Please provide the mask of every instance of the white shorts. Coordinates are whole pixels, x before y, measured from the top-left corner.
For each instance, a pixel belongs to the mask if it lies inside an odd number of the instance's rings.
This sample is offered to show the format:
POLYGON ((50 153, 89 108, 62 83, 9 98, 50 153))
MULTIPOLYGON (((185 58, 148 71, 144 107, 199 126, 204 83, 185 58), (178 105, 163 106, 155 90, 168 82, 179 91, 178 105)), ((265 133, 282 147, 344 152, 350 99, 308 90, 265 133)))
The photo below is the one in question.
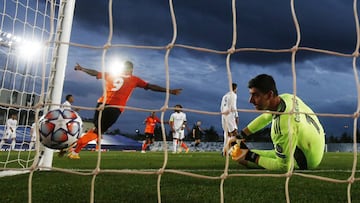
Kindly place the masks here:
POLYGON ((226 115, 222 115, 222 127, 225 133, 226 132, 232 132, 237 129, 238 129, 237 126, 235 115, 230 113, 231 114, 226 115))
POLYGON ((173 139, 177 139, 182 140, 185 138, 184 134, 184 130, 175 130, 177 131, 173 132, 173 139))
POLYGON ((3 135, 2 139, 16 138, 16 132, 15 131, 13 132, 10 130, 6 130, 5 134, 3 135))

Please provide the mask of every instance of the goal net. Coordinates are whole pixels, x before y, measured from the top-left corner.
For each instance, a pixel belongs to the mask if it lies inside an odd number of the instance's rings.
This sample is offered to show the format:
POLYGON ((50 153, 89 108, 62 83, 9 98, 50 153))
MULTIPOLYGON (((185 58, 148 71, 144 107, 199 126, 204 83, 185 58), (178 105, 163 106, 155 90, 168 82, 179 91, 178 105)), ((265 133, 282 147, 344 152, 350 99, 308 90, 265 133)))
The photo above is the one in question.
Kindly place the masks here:
MULTIPOLYGON (((226 44, 224 50, 205 48, 196 43, 192 45, 180 44, 177 40, 177 34, 184 31, 179 29, 175 1, 162 2, 168 9, 171 32, 169 41, 163 41, 161 45, 145 45, 133 42, 129 39, 121 39, 126 43, 117 43, 116 26, 122 26, 122 22, 114 22, 114 16, 122 14, 113 8, 114 0, 102 1, 106 6, 108 15, 99 17, 96 10, 89 12, 90 20, 105 20, 104 29, 108 40, 95 46, 97 39, 88 42, 83 36, 74 36, 70 42, 75 6, 75 0, 3 0, 0 7, 0 135, 4 135, 6 122, 15 114, 17 125, 15 140, 7 139, 0 144, 0 171, 2 176, 29 173, 26 190, 28 202, 32 202, 33 191, 36 185, 34 180, 36 175, 40 173, 48 175, 47 172, 59 172, 68 174, 71 178, 81 181, 81 176, 90 176, 92 180, 87 182, 89 189, 75 188, 78 193, 85 192, 90 202, 95 202, 98 189, 97 184, 111 190, 101 178, 97 179, 100 174, 122 175, 127 174, 157 177, 156 190, 157 201, 161 202, 167 190, 162 184, 162 178, 169 174, 189 177, 203 181, 212 180, 219 180, 213 183, 218 189, 219 197, 214 197, 215 202, 225 202, 226 193, 232 190, 227 188, 226 181, 233 177, 258 178, 270 177, 281 179, 282 191, 285 201, 290 203, 290 181, 294 178, 305 178, 319 181, 344 184, 346 188, 344 192, 348 203, 352 201, 352 186, 360 180, 356 178, 357 166, 357 123, 359 103, 355 113, 343 114, 316 114, 323 117, 342 118, 352 118, 353 158, 352 167, 347 172, 344 179, 340 179, 309 174, 296 171, 292 167, 290 171, 284 172, 269 172, 265 170, 259 173, 238 170, 234 172, 229 170, 231 159, 227 156, 223 157, 223 168, 218 176, 211 175, 178 169, 168 169, 170 155, 167 146, 166 128, 164 124, 168 114, 174 111, 173 105, 176 101, 169 92, 178 78, 190 76, 185 74, 180 74, 172 68, 172 64, 176 64, 177 68, 186 66, 185 59, 176 58, 171 61, 173 54, 186 50, 201 58, 202 54, 211 54, 223 60, 222 66, 226 67, 219 74, 219 78, 227 82, 226 90, 230 90, 234 78, 233 73, 235 68, 231 66, 234 54, 254 52, 262 54, 283 54, 289 57, 288 70, 292 76, 289 86, 292 86, 293 94, 297 94, 296 56, 300 50, 340 57, 349 58, 353 60, 352 66, 356 83, 356 94, 359 99, 359 84, 356 61, 358 56, 359 48, 359 25, 357 13, 357 1, 354 0, 354 15, 356 23, 356 34, 357 44, 353 53, 349 54, 300 46, 301 38, 301 33, 293 0, 288 2, 292 20, 296 31, 296 41, 293 46, 282 49, 248 48, 237 48, 238 39, 237 14, 241 9, 236 6, 239 1, 229 0, 229 15, 232 38, 230 45, 226 44), (157 75, 150 70, 140 69, 148 74, 149 78, 161 78, 168 91, 163 96, 163 103, 142 108, 142 102, 134 101, 137 105, 123 107, 131 114, 155 112, 161 113, 161 129, 163 144, 162 159, 162 165, 154 170, 144 169, 119 169, 112 165, 108 168, 104 168, 102 163, 110 160, 102 160, 102 152, 92 154, 96 159, 96 164, 91 168, 84 169, 80 163, 76 168, 62 168, 53 165, 53 150, 43 147, 39 140, 31 137, 32 123, 37 123, 41 115, 52 109, 60 106, 62 102, 66 66, 71 69, 75 64, 68 64, 68 51, 73 48, 73 52, 81 52, 90 55, 88 64, 94 63, 101 66, 100 71, 105 72, 110 53, 126 49, 130 59, 133 50, 147 51, 151 50, 161 54, 165 68, 162 75, 157 75)), ((185 112, 200 117, 221 117, 221 112, 206 109, 198 109, 196 103, 192 106, 184 108, 185 112)), ((249 113, 254 115, 262 112, 243 108, 238 110, 241 120, 241 115, 249 113)), ((190 69, 192 78, 194 74, 207 75, 206 70, 199 69, 190 69)), ((92 112, 97 108, 80 105, 79 108, 86 114, 88 110, 92 112)), ((205 81, 212 87, 205 87, 217 89, 218 81, 205 81)), ((196 100, 196 94, 190 100, 207 103, 211 100, 196 100)), ((150 67, 156 67, 155 61, 148 61, 150 67)), ((65 163, 68 159, 64 157, 60 162, 65 165, 71 162, 65 163)), ((145 95, 143 99, 153 101, 151 96, 145 95)), ((61 192, 75 193, 64 188, 61 192)), ((114 177, 111 181, 115 182, 122 178, 114 177)), ((85 82, 86 78, 80 78, 78 83, 85 82)), ((100 85, 104 91, 106 85, 102 82, 100 85)), ((213 69, 211 60, 208 65, 209 69, 213 69)), ((94 103, 99 95, 93 96, 94 103)), ((124 20, 132 20, 124 15, 124 20)), ((148 57, 152 57, 151 53, 146 53, 148 57)), ((138 183, 130 181, 132 186, 138 183)), ((258 193, 251 193, 249 198, 258 193)), ((116 1, 117 5, 124 2, 116 1)), ((200 77, 194 79, 201 81, 200 77)), ((132 158, 137 159, 137 155, 132 158)), ((120 188, 126 190, 130 188, 120 188)))
POLYGON ((36 133, 31 133, 37 130, 38 126, 33 124, 37 122, 42 114, 51 108, 55 108, 60 103, 63 85, 67 53, 67 45, 61 44, 69 41, 74 1, 31 1, 25 0, 21 1, 7 0, 3 0, 0 15, 0 82, 1 86, 0 93, 1 97, 0 102, 0 121, 1 125, 0 129, 2 136, 0 147, 2 158, 0 162, 6 175, 6 169, 12 168, 25 171, 38 165, 38 163, 45 167, 51 166, 52 156, 52 150, 40 148, 39 139, 36 139, 36 133), (16 138, 11 138, 5 139, 6 123, 12 115, 16 115, 16 138), (70 10, 70 15, 66 15, 66 10, 70 10), (37 156, 40 152, 42 156, 37 156))

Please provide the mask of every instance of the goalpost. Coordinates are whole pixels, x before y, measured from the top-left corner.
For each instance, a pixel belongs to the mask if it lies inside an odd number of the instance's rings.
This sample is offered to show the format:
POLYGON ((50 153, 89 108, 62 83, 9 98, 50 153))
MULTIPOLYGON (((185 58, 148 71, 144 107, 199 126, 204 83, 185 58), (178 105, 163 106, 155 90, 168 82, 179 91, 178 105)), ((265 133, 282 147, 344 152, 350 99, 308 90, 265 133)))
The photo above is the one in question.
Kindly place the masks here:
POLYGON ((52 168, 53 150, 40 146, 39 139, 36 140, 36 154, 31 151, 35 150, 29 148, 31 140, 30 130, 33 123, 37 121, 42 114, 47 111, 57 107, 61 102, 66 65, 75 3, 75 0, 21 0, 17 1, 11 0, 4 0, 0 12, 0 82, 1 88, 0 93, 1 97, 0 102, 0 123, 3 130, 6 120, 10 115, 15 113, 18 118, 18 125, 15 149, 11 149, 9 144, 5 143, 4 147, 0 150, 5 151, 8 155, 8 159, 0 162, 4 166, 1 168, 9 168, 9 164, 13 163, 15 168, 17 163, 24 168, 32 167, 47 168, 52 168), (14 160, 10 159, 16 152, 18 157, 14 160))
MULTIPOLYGON (((52 169, 53 150, 41 147, 39 140, 37 138, 35 149, 30 149, 30 127, 44 112, 60 106, 69 46, 82 46, 88 48, 94 48, 89 45, 70 44, 71 29, 75 4, 75 0, 2 0, 0 11, 0 136, 4 129, 4 125, 10 114, 16 114, 18 118, 18 125, 16 141, 16 146, 13 150, 10 143, 6 143, 1 150, 0 170, 11 175, 30 171, 32 175, 36 169, 52 169), (30 53, 35 55, 30 56, 23 53, 30 53)), ((252 48, 236 49, 237 36, 236 17, 236 1, 232 0, 233 36, 231 47, 225 51, 214 50, 181 44, 176 44, 177 28, 177 23, 172 0, 168 1, 173 30, 173 37, 168 45, 163 46, 111 45, 113 27, 112 20, 112 0, 109 0, 109 37, 107 43, 103 47, 103 61, 109 46, 118 47, 165 50, 164 58, 166 75, 166 87, 170 88, 169 75, 169 62, 170 52, 175 48, 181 48, 217 54, 226 55, 227 79, 231 90, 232 78, 230 64, 232 53, 246 51, 268 52, 272 53, 279 52, 292 53, 292 59, 291 63, 294 79, 293 87, 296 95, 295 55, 299 49, 341 56, 353 57, 354 74, 356 78, 357 88, 359 87, 356 68, 356 60, 359 49, 359 33, 357 33, 357 46, 354 55, 349 55, 299 46, 300 42, 300 34, 294 7, 294 0, 290 1, 294 23, 297 31, 297 41, 294 47, 282 50, 252 48)), ((138 170, 112 170, 100 169, 100 160, 92 174, 85 174, 92 176, 90 196, 90 201, 94 203, 95 189, 95 177, 100 171, 104 173, 113 173, 113 172, 130 174, 157 175, 158 179, 157 188, 158 202, 161 202, 161 178, 164 173, 172 173, 206 179, 220 179, 220 202, 224 202, 224 183, 227 177, 242 176, 253 176, 249 174, 228 174, 229 159, 228 155, 224 160, 224 173, 216 177, 201 175, 180 170, 167 170, 168 152, 165 147, 163 166, 157 171, 153 172, 138 170)), ((290 203, 289 180, 293 175, 332 182, 346 182, 349 188, 355 180, 356 162, 356 143, 354 143, 354 166, 348 181, 343 181, 290 171, 284 174, 258 174, 258 176, 277 177, 286 177, 285 190, 286 201, 290 203)), ((167 106, 169 101, 169 93, 167 93, 163 107, 158 111, 162 111, 161 120, 164 120, 164 111, 173 110, 167 106)), ((185 109, 192 112, 211 115, 215 113, 201 111, 194 109, 185 109)), ((354 135, 356 139, 357 119, 358 115, 354 115, 354 135)), ((73 172, 78 175, 84 175, 84 173, 74 170, 63 170, 69 173, 73 172)), ((162 126, 163 141, 166 147, 165 128, 162 126)), ((356 27, 359 32, 358 14, 354 11, 356 19, 356 27)), ((351 202, 350 188, 347 190, 348 201, 351 202)), ((29 184, 29 202, 31 202, 31 184, 29 184)), ((239 109, 243 112, 256 112, 247 110, 239 109)), ((354 8, 356 8, 356 0, 354 0, 354 8)), ((339 115, 345 117, 349 115, 339 115)))

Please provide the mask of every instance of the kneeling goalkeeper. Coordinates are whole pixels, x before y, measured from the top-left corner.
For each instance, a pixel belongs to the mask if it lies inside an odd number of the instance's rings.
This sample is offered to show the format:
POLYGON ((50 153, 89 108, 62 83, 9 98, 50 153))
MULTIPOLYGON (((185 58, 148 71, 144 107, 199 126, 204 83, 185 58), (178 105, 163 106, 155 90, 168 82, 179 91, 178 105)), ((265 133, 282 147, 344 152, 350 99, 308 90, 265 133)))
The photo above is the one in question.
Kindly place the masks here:
POLYGON ((270 111, 262 114, 249 123, 241 132, 242 139, 238 140, 231 153, 232 159, 248 167, 259 167, 271 170, 289 170, 291 166, 291 157, 294 157, 294 168, 303 170, 316 168, 320 163, 323 157, 325 145, 325 136, 323 128, 317 117, 311 109, 299 98, 291 94, 278 94, 275 82, 271 75, 261 74, 250 80, 248 85, 250 96, 249 102, 252 103, 257 110, 266 110, 270 111), (268 126, 271 122, 271 137, 274 148, 273 150, 258 150, 248 149, 243 141, 252 134, 268 126))

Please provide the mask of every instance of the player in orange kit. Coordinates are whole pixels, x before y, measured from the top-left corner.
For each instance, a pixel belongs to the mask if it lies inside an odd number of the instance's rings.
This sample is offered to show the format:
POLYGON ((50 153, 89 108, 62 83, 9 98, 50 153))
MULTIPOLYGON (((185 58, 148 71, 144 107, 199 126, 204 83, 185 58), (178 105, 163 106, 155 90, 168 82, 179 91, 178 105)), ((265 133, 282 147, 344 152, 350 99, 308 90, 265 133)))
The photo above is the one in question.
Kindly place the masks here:
POLYGON ((145 139, 142 146, 142 150, 141 153, 145 153, 146 151, 147 146, 153 143, 155 138, 154 137, 154 131, 157 123, 161 123, 160 119, 155 115, 155 112, 151 112, 151 114, 146 118, 144 122, 146 126, 145 127, 145 139))
MULTIPOLYGON (((76 147, 73 151, 69 153, 68 157, 71 159, 80 159, 79 154, 82 148, 86 146, 89 142, 98 138, 99 130, 101 128, 101 134, 107 131, 116 121, 125 108, 121 107, 109 107, 109 105, 114 106, 125 106, 133 90, 138 87, 146 90, 150 90, 158 92, 166 92, 166 88, 153 84, 151 84, 132 74, 133 72, 133 63, 129 61, 124 61, 124 69, 121 74, 113 75, 109 73, 101 74, 103 73, 92 69, 85 68, 77 64, 74 69, 77 71, 82 71, 86 73, 99 79, 104 79, 106 84, 106 93, 98 99, 97 107, 99 107, 105 103, 105 107, 102 112, 102 116, 100 122, 101 126, 98 126, 99 116, 100 111, 98 110, 95 111, 93 123, 94 123, 94 128, 85 133, 82 137, 78 139, 76 147)), ((177 95, 181 93, 182 89, 170 89, 169 92, 170 94, 177 95)))

